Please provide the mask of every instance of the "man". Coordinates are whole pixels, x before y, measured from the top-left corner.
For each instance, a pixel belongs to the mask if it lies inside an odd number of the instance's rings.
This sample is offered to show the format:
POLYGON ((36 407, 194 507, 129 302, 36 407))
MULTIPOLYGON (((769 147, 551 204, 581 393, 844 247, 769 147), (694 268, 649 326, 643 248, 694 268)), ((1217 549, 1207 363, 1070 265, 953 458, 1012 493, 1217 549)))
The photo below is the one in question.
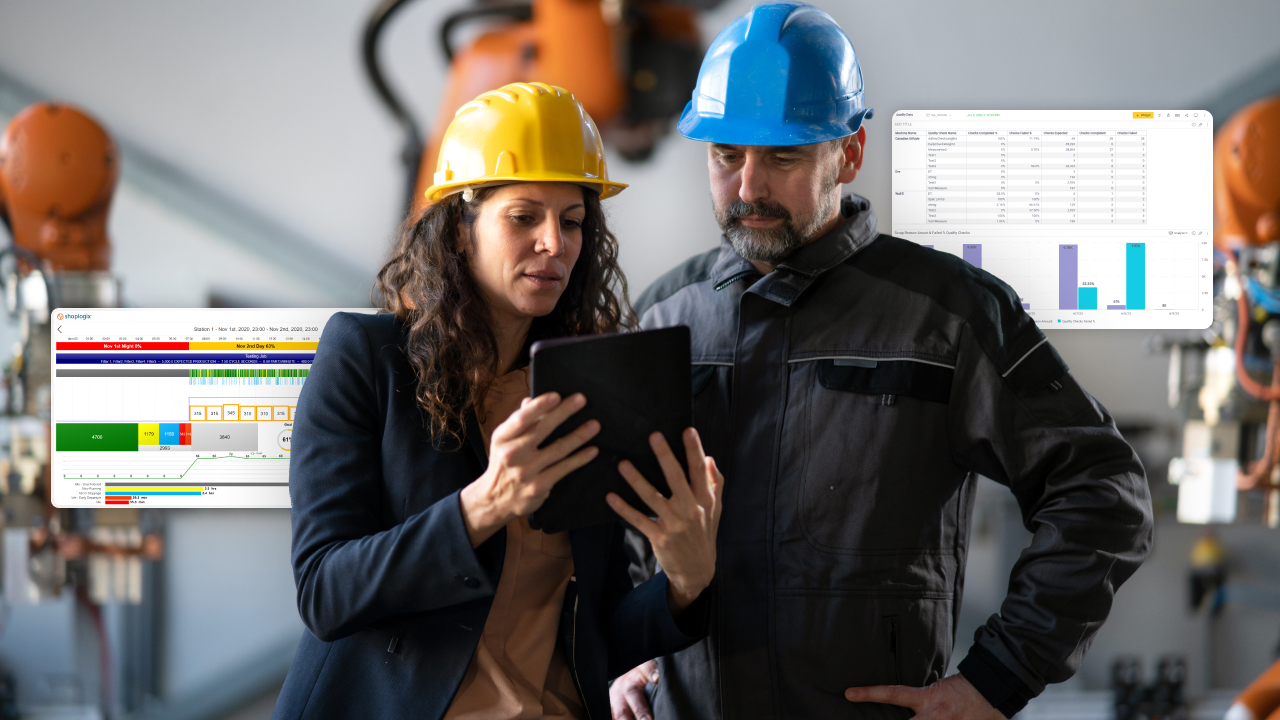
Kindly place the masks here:
MULTIPOLYGON (((861 75, 851 43, 830 16, 806 4, 759 4, 717 36, 704 61, 695 95, 678 124, 683 135, 707 143, 713 205, 724 234, 720 248, 689 260, 657 281, 636 303, 645 329, 686 324, 692 331, 696 424, 709 454, 728 461, 710 638, 658 663, 652 701, 656 718, 749 718, 910 717, 996 720, 1013 715, 1048 684, 1070 678, 1109 611, 1114 593, 1144 560, 1153 536, 1150 499, 1142 467, 1103 407, 1081 389, 1007 284, 957 258, 879 233, 868 201, 839 193, 862 166, 865 135, 861 75), (1034 536, 1014 569, 1002 609, 979 630, 957 674, 946 678, 961 598, 976 479, 980 473, 1010 487, 1034 536)), ((642 686, 655 675, 649 663, 616 680, 611 692, 615 718, 648 717, 642 686)))

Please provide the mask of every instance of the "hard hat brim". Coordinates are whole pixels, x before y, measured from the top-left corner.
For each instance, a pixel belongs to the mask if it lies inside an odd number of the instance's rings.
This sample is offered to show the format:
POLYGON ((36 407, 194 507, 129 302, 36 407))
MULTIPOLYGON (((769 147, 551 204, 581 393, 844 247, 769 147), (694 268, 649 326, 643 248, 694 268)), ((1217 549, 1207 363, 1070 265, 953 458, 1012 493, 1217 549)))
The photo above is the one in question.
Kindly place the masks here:
POLYGON ((846 137, 857 132, 865 118, 871 117, 873 110, 869 108, 858 110, 848 122, 795 122, 757 121, 740 118, 715 117, 696 113, 691 102, 686 107, 676 127, 681 135, 692 140, 730 145, 763 146, 795 146, 813 144, 846 137))
POLYGON ((613 197, 629 186, 625 184, 604 180, 584 179, 581 175, 551 173, 537 176, 539 177, 515 176, 486 177, 482 180, 456 181, 434 185, 428 188, 424 194, 428 201, 434 203, 449 195, 469 187, 476 188, 519 183, 538 182, 560 182, 580 185, 598 192, 601 199, 613 197))

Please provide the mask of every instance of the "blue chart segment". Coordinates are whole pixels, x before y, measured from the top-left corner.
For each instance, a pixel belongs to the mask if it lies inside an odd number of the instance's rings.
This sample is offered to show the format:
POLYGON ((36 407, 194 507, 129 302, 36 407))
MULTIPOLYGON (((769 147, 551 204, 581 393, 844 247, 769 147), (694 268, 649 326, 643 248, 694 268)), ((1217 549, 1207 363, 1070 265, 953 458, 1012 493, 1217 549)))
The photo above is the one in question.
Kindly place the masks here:
POLYGON ((1095 287, 1079 287, 1079 296, 1078 309, 1085 310, 1096 310, 1098 306, 1098 289, 1095 287))
POLYGON ((1126 298, 1125 309, 1132 310, 1146 309, 1146 272, 1145 243, 1127 243, 1126 248, 1125 270, 1126 288, 1126 298))

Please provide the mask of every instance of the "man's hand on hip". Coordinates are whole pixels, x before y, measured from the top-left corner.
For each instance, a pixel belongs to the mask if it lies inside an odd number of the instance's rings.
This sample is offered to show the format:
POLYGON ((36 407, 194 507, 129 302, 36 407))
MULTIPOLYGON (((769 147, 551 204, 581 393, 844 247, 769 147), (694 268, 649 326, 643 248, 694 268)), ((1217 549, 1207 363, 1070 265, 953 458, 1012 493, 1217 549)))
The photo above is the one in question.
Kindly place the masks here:
POLYGON ((614 680, 609 689, 609 694, 612 720, 651 720, 652 714, 648 704, 645 692, 647 683, 658 683, 658 668, 655 661, 649 660, 614 680))
POLYGON ((895 685, 848 688, 845 692, 845 698, 851 702, 870 702, 887 704, 910 708, 914 711, 916 720, 1005 720, 1004 715, 993 707, 961 674, 955 674, 922 688, 895 685))

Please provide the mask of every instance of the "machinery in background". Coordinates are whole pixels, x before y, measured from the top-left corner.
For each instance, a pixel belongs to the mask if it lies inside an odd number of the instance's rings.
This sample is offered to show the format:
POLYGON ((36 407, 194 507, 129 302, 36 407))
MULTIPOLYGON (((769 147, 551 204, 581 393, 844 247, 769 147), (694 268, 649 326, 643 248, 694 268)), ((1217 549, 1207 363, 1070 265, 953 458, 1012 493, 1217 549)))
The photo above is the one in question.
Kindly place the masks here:
MULTIPOLYGON (((130 624, 147 623, 147 602, 153 582, 146 566, 163 554, 159 518, 136 509, 58 510, 50 501, 51 347, 59 326, 50 316, 56 307, 118 307, 121 303, 120 281, 109 272, 110 248, 106 224, 119 172, 119 151, 105 130, 88 115, 68 105, 38 102, 14 117, 0 138, 0 217, 12 240, 0 253, 0 268, 9 314, 18 325, 18 340, 4 372, 0 424, 0 523, 4 539, 3 598, 10 605, 37 604, 71 592, 83 618, 97 633, 98 678, 81 684, 100 688, 102 710, 139 707, 146 688, 126 686, 118 704, 113 697, 111 654, 102 612, 103 604, 118 603, 133 607, 130 624)), ((128 662, 145 663, 149 653, 125 654, 128 662)), ((130 666, 122 675, 142 679, 148 674, 130 666)))
POLYGON ((1159 660, 1155 680, 1149 684, 1144 684, 1141 660, 1134 658, 1121 658, 1115 661, 1112 667, 1112 686, 1115 720, 1186 720, 1190 715, 1188 703, 1185 697, 1186 663, 1182 657, 1166 656, 1159 660))
POLYGON ((1240 110, 1217 132, 1214 148, 1214 321, 1201 338, 1163 343, 1170 353, 1169 406, 1182 409, 1184 418, 1183 455, 1170 463, 1169 481, 1178 485, 1178 519, 1186 523, 1235 522, 1243 498, 1245 516, 1260 515, 1267 527, 1280 527, 1280 97, 1258 101, 1240 110))
POLYGON ((702 58, 701 40, 696 21, 698 11, 714 8, 723 0, 534 0, 528 3, 476 0, 475 6, 453 13, 440 25, 439 41, 450 70, 433 129, 425 144, 421 127, 388 84, 378 58, 378 44, 389 19, 412 0, 383 0, 366 23, 362 51, 366 71, 379 97, 406 134, 402 157, 407 176, 407 204, 412 213, 424 206, 423 191, 432 184, 438 150, 444 131, 460 106, 484 92, 514 82, 543 82, 569 89, 595 120, 606 142, 628 160, 639 161, 648 158, 691 97, 702 58), (484 32, 466 46, 455 50, 453 34, 462 24, 481 20, 502 23, 484 32))
POLYGON ((1237 697, 1226 715, 1225 720, 1280 720, 1280 662, 1279 660, 1257 678, 1237 697))
POLYGON ((1212 531, 1206 530, 1193 546, 1189 560, 1190 568, 1189 579, 1189 606, 1194 611, 1199 611, 1207 602, 1209 614, 1215 616, 1219 614, 1225 602, 1224 588, 1227 582, 1227 566, 1225 550, 1212 531))

